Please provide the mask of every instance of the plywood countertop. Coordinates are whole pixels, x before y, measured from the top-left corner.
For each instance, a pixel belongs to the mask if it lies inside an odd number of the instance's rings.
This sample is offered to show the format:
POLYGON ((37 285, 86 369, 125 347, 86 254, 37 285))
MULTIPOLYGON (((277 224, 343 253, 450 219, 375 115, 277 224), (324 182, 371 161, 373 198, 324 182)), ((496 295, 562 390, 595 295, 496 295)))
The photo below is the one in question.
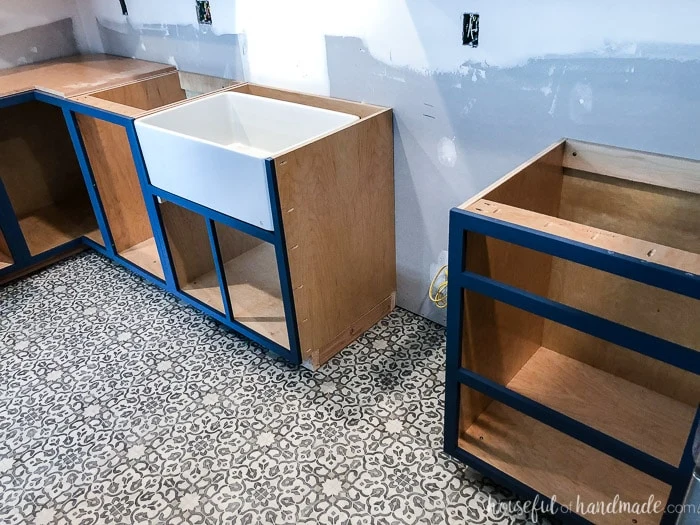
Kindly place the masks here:
POLYGON ((0 71, 0 98, 33 90, 39 90, 66 97, 70 97, 132 81, 175 70, 174 66, 109 55, 81 55, 62 58, 0 71))

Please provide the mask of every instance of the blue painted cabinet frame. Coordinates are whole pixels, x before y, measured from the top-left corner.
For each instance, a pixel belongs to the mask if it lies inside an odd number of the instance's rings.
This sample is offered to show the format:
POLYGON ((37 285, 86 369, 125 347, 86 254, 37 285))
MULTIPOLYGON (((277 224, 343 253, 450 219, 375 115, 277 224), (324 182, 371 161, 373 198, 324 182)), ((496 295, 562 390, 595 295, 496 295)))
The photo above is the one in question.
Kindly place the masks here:
MULTIPOLYGON (((700 410, 696 410, 691 430, 678 468, 572 418, 537 402, 462 366, 462 355, 465 306, 464 290, 470 290, 616 344, 696 374, 700 374, 700 353, 696 351, 527 292, 469 271, 465 269, 467 233, 473 232, 559 257, 694 298, 700 298, 700 276, 677 270, 597 248, 575 241, 456 208, 450 214, 449 237, 449 267, 447 329, 446 383, 444 450, 448 453, 524 497, 549 502, 550 498, 459 447, 460 388, 464 385, 605 453, 671 486, 668 506, 682 503, 694 469, 692 446, 700 420, 700 410)), ((573 523, 591 523, 583 517, 566 511, 556 504, 561 517, 573 523)), ((661 520, 664 525, 674 523, 678 516, 667 512, 661 520)))
POLYGON ((43 102, 61 108, 85 182, 99 228, 105 243, 104 247, 85 237, 79 238, 36 256, 30 254, 4 186, 0 183, 0 227, 10 248, 14 264, 0 271, 0 277, 14 274, 83 245, 88 246, 201 311, 228 327, 296 365, 302 362, 292 288, 273 158, 265 160, 272 208, 274 231, 267 231, 225 215, 154 187, 150 183, 132 118, 40 91, 34 91, 0 98, 0 108, 33 101, 43 102), (120 256, 116 250, 85 147, 77 125, 76 114, 87 115, 125 128, 146 206, 159 256, 163 266, 164 280, 153 275, 120 256), (229 297, 213 220, 274 245, 284 308, 290 348, 286 348, 237 321, 229 297), (162 198, 203 216, 207 223, 209 238, 225 306, 223 314, 180 290, 175 274, 158 206, 158 198, 162 198))

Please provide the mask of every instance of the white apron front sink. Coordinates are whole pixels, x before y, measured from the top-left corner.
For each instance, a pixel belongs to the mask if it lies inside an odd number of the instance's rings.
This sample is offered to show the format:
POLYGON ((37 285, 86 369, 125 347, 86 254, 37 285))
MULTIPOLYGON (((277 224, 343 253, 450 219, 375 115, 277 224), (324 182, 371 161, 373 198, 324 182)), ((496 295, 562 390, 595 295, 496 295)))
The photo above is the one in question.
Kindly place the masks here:
POLYGON ((137 119, 135 125, 150 181, 153 186, 240 220, 270 231, 274 230, 265 160, 341 128, 357 120, 358 116, 242 93, 224 92, 180 105, 171 109, 137 119))

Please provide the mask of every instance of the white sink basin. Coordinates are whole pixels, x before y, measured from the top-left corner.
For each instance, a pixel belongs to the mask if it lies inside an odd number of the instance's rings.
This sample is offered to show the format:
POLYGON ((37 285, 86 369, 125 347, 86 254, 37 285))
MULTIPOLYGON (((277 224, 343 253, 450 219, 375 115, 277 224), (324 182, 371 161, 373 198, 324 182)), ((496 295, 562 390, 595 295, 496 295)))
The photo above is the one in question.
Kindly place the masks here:
POLYGON ((137 119, 135 125, 151 183, 159 188, 217 211, 267 230, 273 230, 272 217, 265 160, 359 120, 357 116, 243 93, 226 92, 207 97, 137 119))

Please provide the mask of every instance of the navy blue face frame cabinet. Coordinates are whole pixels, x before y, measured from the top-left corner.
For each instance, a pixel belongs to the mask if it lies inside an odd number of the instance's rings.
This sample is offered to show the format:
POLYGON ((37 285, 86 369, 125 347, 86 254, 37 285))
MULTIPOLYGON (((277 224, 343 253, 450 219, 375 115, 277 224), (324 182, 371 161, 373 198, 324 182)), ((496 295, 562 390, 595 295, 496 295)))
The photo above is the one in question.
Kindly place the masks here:
MULTIPOLYGON (((91 221, 89 235, 77 230, 70 240, 72 248, 90 247, 291 362, 319 366, 394 308, 395 276, 392 113, 390 109, 178 72, 171 69, 151 76, 65 97, 41 90, 0 98, 1 105, 22 107, 26 101, 58 108, 65 123, 85 195, 84 208, 91 221), (201 98, 228 90, 347 113, 359 117, 354 123, 264 161, 273 219, 273 230, 262 229, 151 185, 135 126, 136 119, 191 102, 188 97, 201 98)), ((0 244, 0 279, 13 278, 30 268, 28 258, 22 257, 24 238, 12 206, 0 201, 4 239, 0 244)), ((66 243, 58 247, 58 257, 68 252, 66 243)))
POLYGON ((677 516, 667 504, 681 504, 694 467, 692 444, 698 428, 698 406, 700 396, 700 162, 563 139, 450 213, 445 439, 446 452, 543 507, 574 523, 635 524, 675 523, 677 516))

